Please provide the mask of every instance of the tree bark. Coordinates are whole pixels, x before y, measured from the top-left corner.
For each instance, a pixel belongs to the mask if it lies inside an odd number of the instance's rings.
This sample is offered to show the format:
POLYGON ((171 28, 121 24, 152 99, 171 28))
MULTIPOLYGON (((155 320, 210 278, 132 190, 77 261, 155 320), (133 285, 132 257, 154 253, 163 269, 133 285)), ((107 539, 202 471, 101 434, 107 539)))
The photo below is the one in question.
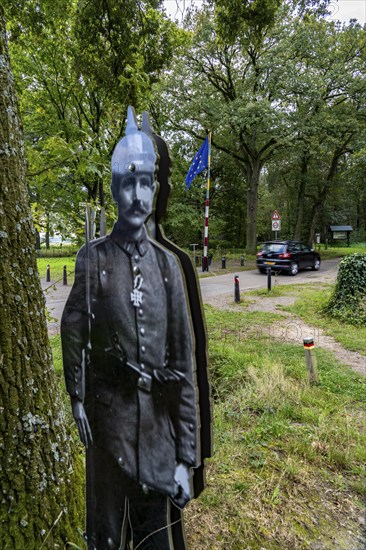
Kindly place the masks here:
POLYGON ((45 241, 45 245, 47 250, 51 249, 50 248, 50 225, 49 218, 49 214, 47 211, 46 216, 46 222, 45 241))
POLYGON ((302 226, 304 209, 305 195, 306 186, 308 169, 308 164, 310 156, 308 151, 306 149, 303 153, 301 162, 300 183, 298 191, 297 204, 297 210, 296 208, 297 216, 294 240, 301 240, 301 230, 302 226))
POLYGON ((257 159, 253 159, 250 165, 247 165, 247 180, 248 184, 247 193, 247 209, 246 232, 246 252, 249 254, 256 254, 257 238, 257 232, 256 228, 257 224, 257 217, 258 195, 259 184, 261 165, 260 161, 257 159))
POLYGON ((325 183, 318 193, 318 197, 312 209, 310 230, 307 243, 310 248, 313 244, 315 239, 315 235, 323 208, 337 172, 338 164, 341 157, 346 152, 346 147, 351 137, 350 135, 344 143, 338 148, 334 152, 325 183))
POLYGON ((48 338, 45 311, 45 303, 38 276, 35 253, 35 231, 32 222, 25 180, 25 168, 23 143, 6 40, 6 32, 3 8, 0 6, 0 257, 0 471, 0 547, 4 550, 13 550, 63 547, 66 541, 76 537, 76 527, 83 523, 78 511, 83 509, 82 498, 75 468, 80 469, 78 462, 73 463, 69 435, 66 430, 64 408, 59 396, 48 338))

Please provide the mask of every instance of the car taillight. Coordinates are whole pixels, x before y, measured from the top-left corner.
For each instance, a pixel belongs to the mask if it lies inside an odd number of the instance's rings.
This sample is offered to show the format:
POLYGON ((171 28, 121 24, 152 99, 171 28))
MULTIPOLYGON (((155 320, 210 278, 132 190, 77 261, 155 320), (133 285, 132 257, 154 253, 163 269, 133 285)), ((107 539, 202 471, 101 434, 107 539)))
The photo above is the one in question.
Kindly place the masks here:
POLYGON ((279 258, 284 259, 288 259, 292 257, 292 254, 290 252, 286 252, 286 253, 279 254, 279 258))

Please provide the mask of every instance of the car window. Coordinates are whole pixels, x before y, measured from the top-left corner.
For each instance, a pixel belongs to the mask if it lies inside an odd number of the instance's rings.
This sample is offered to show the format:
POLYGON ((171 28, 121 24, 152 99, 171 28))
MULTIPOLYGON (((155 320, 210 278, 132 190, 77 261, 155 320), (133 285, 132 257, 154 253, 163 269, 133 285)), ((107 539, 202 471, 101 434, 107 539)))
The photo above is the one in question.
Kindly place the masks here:
POLYGON ((284 252, 285 248, 285 245, 282 243, 265 243, 262 248, 262 252, 269 252, 280 253, 284 252))
POLYGON ((297 252, 301 250, 301 245, 298 243, 294 244, 289 245, 289 250, 293 252, 297 252))
POLYGON ((302 247, 302 251, 306 252, 310 252, 310 251, 309 247, 303 244, 301 245, 302 247))

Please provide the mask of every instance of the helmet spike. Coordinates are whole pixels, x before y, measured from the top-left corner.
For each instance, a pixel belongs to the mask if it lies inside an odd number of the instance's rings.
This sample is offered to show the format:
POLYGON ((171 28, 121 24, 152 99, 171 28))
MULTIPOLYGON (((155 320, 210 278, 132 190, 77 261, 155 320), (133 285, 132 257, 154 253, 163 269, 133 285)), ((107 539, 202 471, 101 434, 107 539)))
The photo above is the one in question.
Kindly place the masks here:
POLYGON ((137 125, 135 111, 133 107, 132 106, 128 106, 127 115, 127 122, 125 134, 130 134, 139 130, 137 125))

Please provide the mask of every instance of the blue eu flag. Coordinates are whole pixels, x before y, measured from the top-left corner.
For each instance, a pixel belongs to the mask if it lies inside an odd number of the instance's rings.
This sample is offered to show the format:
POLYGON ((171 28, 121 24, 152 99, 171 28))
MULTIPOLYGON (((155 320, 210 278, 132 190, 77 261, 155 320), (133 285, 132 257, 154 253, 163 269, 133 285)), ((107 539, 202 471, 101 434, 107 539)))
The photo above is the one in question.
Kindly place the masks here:
POLYGON ((204 169, 208 167, 208 160, 209 140, 208 135, 204 142, 199 150, 195 156, 187 174, 185 181, 186 183, 186 190, 189 189, 192 182, 196 175, 203 171, 204 169))

